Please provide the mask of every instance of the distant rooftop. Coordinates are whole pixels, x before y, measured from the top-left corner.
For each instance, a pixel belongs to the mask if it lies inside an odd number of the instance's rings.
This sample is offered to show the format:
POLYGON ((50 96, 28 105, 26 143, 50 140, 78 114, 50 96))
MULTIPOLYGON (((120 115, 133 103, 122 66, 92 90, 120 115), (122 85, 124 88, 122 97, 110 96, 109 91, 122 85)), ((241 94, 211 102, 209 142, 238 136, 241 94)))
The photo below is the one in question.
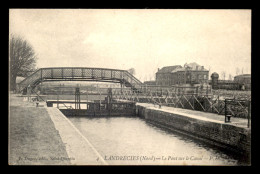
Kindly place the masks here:
POLYGON ((251 74, 243 74, 235 76, 236 77, 251 77, 251 74))
POLYGON ((197 62, 191 62, 193 63, 186 64, 183 66, 189 68, 191 70, 196 70, 205 71, 209 71, 203 67, 205 66, 202 66, 196 63, 197 62), (198 66, 198 70, 197 68, 198 66))
POLYGON ((209 71, 203 67, 205 66, 202 66, 196 63, 197 62, 191 62, 193 63, 185 64, 183 68, 181 65, 169 66, 164 67, 158 70, 158 73, 173 73, 175 72, 188 70, 195 71, 209 71))
POLYGON ((177 68, 181 68, 183 66, 179 65, 174 65, 176 66, 167 66, 162 68, 158 70, 158 73, 167 73, 171 72, 177 68))

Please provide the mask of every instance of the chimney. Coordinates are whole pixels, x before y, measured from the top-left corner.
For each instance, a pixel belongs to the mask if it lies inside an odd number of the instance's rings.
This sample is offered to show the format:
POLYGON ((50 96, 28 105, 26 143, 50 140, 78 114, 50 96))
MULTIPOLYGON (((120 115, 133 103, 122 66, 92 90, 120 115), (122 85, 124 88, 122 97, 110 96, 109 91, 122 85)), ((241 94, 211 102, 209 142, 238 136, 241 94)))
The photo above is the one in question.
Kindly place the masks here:
POLYGON ((204 66, 202 66, 202 70, 204 70, 204 66))
POLYGON ((196 70, 198 70, 198 66, 196 66, 196 70))

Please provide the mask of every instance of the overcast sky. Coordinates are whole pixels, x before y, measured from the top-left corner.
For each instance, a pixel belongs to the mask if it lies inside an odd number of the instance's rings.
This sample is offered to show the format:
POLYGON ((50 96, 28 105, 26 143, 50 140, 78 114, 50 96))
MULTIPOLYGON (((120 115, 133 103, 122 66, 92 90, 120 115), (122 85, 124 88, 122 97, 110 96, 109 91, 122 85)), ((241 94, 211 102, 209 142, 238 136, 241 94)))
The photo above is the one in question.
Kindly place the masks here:
POLYGON ((30 42, 38 56, 37 67, 94 67, 124 69, 135 68, 136 72, 136 77, 142 81, 154 78, 154 75, 158 68, 174 65, 183 65, 186 63, 196 62, 212 72, 216 72, 220 74, 225 70, 227 79, 228 74, 236 75, 236 67, 243 68, 244 73, 251 73, 251 10, 178 10, 174 9, 160 10, 153 9, 127 10, 119 9, 115 10, 80 9, 10 9, 10 33, 19 35, 30 42))

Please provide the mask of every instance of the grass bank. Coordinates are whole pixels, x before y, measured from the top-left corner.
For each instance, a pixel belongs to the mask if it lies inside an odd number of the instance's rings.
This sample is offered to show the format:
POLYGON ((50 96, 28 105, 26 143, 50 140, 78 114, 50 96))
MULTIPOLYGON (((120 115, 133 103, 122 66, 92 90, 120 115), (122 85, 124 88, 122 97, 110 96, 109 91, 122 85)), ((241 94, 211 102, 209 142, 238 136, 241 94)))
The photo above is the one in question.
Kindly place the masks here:
POLYGON ((63 165, 70 164, 66 150, 60 136, 48 114, 45 108, 38 108, 31 106, 23 107, 25 106, 12 106, 12 103, 10 103, 9 118, 9 165, 63 165))

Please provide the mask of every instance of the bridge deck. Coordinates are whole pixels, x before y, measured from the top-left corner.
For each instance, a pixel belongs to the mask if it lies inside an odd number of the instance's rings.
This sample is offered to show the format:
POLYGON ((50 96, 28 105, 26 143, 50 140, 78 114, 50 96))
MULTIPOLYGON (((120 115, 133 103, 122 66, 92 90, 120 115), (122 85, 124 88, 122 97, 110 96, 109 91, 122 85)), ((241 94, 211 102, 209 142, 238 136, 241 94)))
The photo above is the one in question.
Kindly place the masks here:
POLYGON ((142 82, 140 81, 127 71, 126 70, 112 69, 95 68, 77 67, 56 67, 54 68, 43 68, 39 69, 25 79, 21 82, 19 84, 20 91, 24 89, 29 86, 29 85, 33 87, 44 81, 83 81, 81 80, 87 81, 91 80, 92 81, 101 81, 105 82, 120 83, 125 85, 123 86, 135 88, 142 86, 142 82))

